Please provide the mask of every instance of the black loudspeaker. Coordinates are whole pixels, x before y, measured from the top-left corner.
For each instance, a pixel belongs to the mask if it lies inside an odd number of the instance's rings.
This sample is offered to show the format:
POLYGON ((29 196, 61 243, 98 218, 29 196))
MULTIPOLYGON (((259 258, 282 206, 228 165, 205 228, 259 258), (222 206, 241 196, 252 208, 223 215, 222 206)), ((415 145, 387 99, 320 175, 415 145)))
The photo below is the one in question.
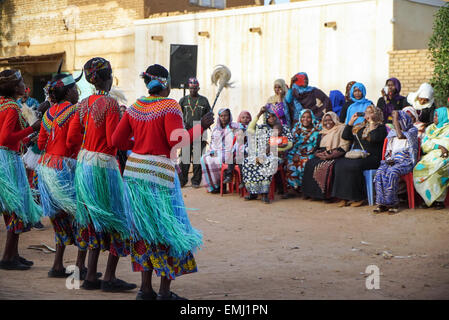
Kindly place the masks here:
POLYGON ((192 77, 196 77, 197 63, 197 57, 198 45, 188 45, 170 44, 170 65, 171 87, 180 89, 181 88, 188 88, 188 79, 192 77))

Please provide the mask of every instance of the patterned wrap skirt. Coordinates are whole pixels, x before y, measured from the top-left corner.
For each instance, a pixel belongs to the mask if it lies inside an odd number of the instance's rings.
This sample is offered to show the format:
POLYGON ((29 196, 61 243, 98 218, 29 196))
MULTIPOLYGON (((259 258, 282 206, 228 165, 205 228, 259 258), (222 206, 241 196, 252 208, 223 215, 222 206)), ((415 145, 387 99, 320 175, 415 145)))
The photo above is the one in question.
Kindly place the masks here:
POLYGON ((19 154, 4 147, 0 147, 0 212, 7 215, 5 220, 8 232, 9 230, 17 234, 30 230, 30 226, 39 222, 42 215, 42 210, 35 200, 34 195, 30 187, 23 162, 19 154))
POLYGON ((149 271, 154 269, 158 276, 164 276, 174 280, 177 276, 198 271, 192 252, 202 245, 202 234, 191 226, 185 207, 178 176, 173 163, 170 159, 162 156, 143 155, 132 153, 129 157, 124 171, 125 189, 125 204, 127 219, 133 240, 131 251, 133 271, 149 271))

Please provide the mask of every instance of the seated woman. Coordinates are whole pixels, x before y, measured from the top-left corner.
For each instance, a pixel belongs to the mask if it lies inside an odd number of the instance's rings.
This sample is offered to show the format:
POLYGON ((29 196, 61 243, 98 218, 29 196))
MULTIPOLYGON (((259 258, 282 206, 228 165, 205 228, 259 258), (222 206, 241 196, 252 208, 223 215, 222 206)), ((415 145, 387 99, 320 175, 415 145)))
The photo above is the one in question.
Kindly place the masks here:
MULTIPOLYGON (((217 124, 212 132, 209 151, 201 157, 201 164, 204 178, 206 182, 208 191, 212 193, 220 193, 220 181, 221 169, 223 164, 229 164, 233 163, 233 146, 235 133, 239 127, 237 123, 233 122, 231 112, 229 108, 223 108, 218 111, 218 115, 217 124)), ((232 174, 232 170, 229 166, 224 175, 224 179, 229 179, 232 174)))
POLYGON ((332 111, 332 106, 328 96, 324 92, 317 88, 308 85, 309 81, 308 74, 301 72, 292 77, 290 87, 286 95, 285 100, 289 105, 291 124, 293 126, 299 121, 300 113, 303 109, 310 109, 314 115, 319 120, 321 120, 325 112, 332 111))
POLYGON ((418 120, 426 124, 427 126, 433 123, 435 109, 434 98, 434 90, 432 86, 428 83, 422 83, 417 92, 413 92, 408 94, 407 99, 408 103, 413 106, 415 110, 417 110, 419 116, 418 120))
POLYGON ((434 123, 427 127, 423 141, 421 146, 422 150, 425 154, 414 168, 413 173, 414 185, 416 190, 424 200, 428 207, 432 206, 438 209, 444 208, 444 201, 446 197, 449 184, 449 161, 448 157, 449 153, 449 119, 448 108, 444 107, 440 107, 435 110, 434 123))
POLYGON ((284 80, 282 79, 277 79, 274 83, 274 90, 275 94, 268 99, 267 104, 270 104, 272 109, 276 114, 280 121, 282 125, 287 125, 288 128, 291 128, 290 112, 287 104, 285 98, 288 88, 284 80))
MULTIPOLYGON (((303 182, 303 175, 305 166, 308 160, 312 159, 314 157, 314 153, 319 143, 318 138, 320 129, 320 124, 315 118, 311 110, 305 108, 300 115, 300 121, 295 126, 292 131, 293 139, 293 147, 287 154, 286 173, 286 177, 289 189, 299 192, 303 182)), ((290 192, 284 196, 286 198, 294 196, 294 193, 290 192)))
POLYGON ((398 193, 399 181, 400 177, 408 173, 412 172, 417 160, 418 150, 418 140, 417 136, 418 130, 413 125, 412 119, 408 116, 406 112, 402 111, 392 110, 392 118, 394 129, 391 129, 387 137, 388 141, 385 153, 385 160, 382 160, 380 166, 377 170, 374 180, 376 193, 376 201, 377 207, 373 212, 378 213, 383 212, 388 210, 390 214, 394 214, 398 212, 399 204, 398 193))
POLYGON ((319 133, 319 147, 314 154, 315 157, 306 162, 304 173, 303 192, 304 196, 316 199, 328 199, 332 190, 332 178, 335 159, 340 158, 349 150, 351 142, 343 139, 342 135, 345 125, 340 122, 336 113, 332 112, 327 112, 324 116, 322 122, 322 129, 319 133))
POLYGON ((421 141, 423 140, 426 127, 426 126, 423 122, 419 121, 419 117, 417 111, 411 106, 406 106, 402 111, 406 112, 411 119, 412 119, 413 125, 417 128, 418 132, 418 137, 421 141))
POLYGON ((383 114, 380 109, 371 105, 366 108, 364 119, 363 123, 353 126, 358 117, 356 113, 354 113, 345 128, 342 135, 342 139, 353 141, 353 149, 360 149, 364 150, 369 154, 364 158, 341 158, 336 160, 334 171, 335 172, 331 196, 342 200, 337 205, 341 207, 351 204, 352 207, 358 207, 364 204, 366 196, 365 180, 363 174, 364 170, 378 169, 382 156, 382 152, 384 140, 387 135, 387 131, 383 121, 383 114))
MULTIPOLYGON (((246 131, 248 126, 252 119, 250 112, 243 110, 239 115, 237 121, 239 128, 236 132, 236 139, 233 147, 233 151, 234 163, 228 166, 233 173, 235 164, 237 164, 241 174, 243 170, 243 165, 244 157, 246 156, 245 151, 245 146, 247 142, 246 131)), ((232 175, 228 175, 223 182, 226 183, 232 182, 232 175)), ((243 181, 241 181, 239 188, 243 188, 244 186, 243 181)))
MULTIPOLYGON (((392 110, 402 110, 406 106, 410 104, 407 101, 406 97, 400 95, 401 88, 401 84, 398 79, 393 77, 387 80, 385 84, 386 87, 381 90, 382 97, 378 98, 377 107, 383 111, 385 124, 390 124, 392 123, 392 110)), ((393 128, 392 124, 390 128, 394 129, 393 128)))
POLYGON ((354 114, 359 115, 354 119, 356 119, 353 125, 357 125, 358 124, 364 122, 364 113, 368 106, 373 105, 372 101, 365 98, 366 94, 366 90, 365 86, 361 83, 355 83, 351 88, 350 92, 351 100, 355 101, 348 107, 346 115, 345 124, 348 124, 352 118, 354 114))
POLYGON ((267 204, 271 203, 268 196, 270 186, 273 175, 277 172, 279 161, 282 157, 282 153, 292 147, 292 137, 290 131, 286 126, 282 126, 282 131, 281 133, 278 126, 280 122, 273 110, 264 106, 248 126, 248 143, 246 149, 247 157, 245 157, 243 167, 243 181, 247 190, 250 194, 244 198, 247 200, 253 200, 257 199, 258 195, 262 194, 262 201, 267 204), (283 136, 287 137, 288 145, 280 145, 276 147, 270 147, 269 143, 271 136, 283 136), (262 125, 257 125, 257 122, 261 115, 265 115, 265 123, 262 125))

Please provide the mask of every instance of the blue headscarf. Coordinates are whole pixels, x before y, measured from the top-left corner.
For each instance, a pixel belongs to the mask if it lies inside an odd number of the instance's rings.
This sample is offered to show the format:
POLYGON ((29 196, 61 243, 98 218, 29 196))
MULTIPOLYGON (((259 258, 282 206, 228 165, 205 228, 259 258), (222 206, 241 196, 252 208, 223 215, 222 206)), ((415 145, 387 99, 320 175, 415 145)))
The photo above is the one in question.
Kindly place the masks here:
POLYGON ((449 120, 448 108, 444 107, 441 107, 434 110, 437 115, 438 119, 438 123, 435 127, 440 128, 443 127, 447 122, 448 124, 449 120))
MULTIPOLYGON (((417 162, 418 150, 419 149, 418 144, 418 129, 414 126, 411 117, 407 113, 402 110, 398 111, 398 121, 402 132, 408 141, 408 151, 412 158, 414 164, 417 162)), ((397 133, 395 129, 391 129, 387 137, 388 140, 392 139, 392 138, 397 136, 397 133)))
MULTIPOLYGON (((365 98, 366 93, 366 89, 364 85, 361 83, 356 82, 351 88, 350 92, 350 96, 352 100, 354 103, 350 105, 347 111, 347 115, 346 117, 345 124, 349 124, 348 123, 353 115, 358 112, 365 112, 366 108, 370 105, 374 105, 373 102, 365 98), (362 93, 362 98, 358 100, 354 98, 354 88, 358 88, 362 93)), ((353 126, 364 121, 364 117, 358 117, 358 119, 354 122, 353 126)))
POLYGON ((332 90, 331 92, 330 90, 329 98, 331 102, 332 106, 332 111, 336 113, 339 116, 344 103, 345 103, 345 96, 338 90, 332 90))
POLYGON ((307 73, 303 72, 301 72, 294 75, 301 79, 305 83, 307 80, 307 85, 303 85, 301 86, 296 83, 293 84, 291 88, 287 91, 287 93, 285 97, 285 101, 290 105, 293 101, 294 107, 294 112, 292 122, 295 121, 299 121, 301 115, 300 114, 303 109, 304 109, 301 103, 296 99, 294 99, 293 94, 293 90, 296 90, 300 95, 306 92, 309 92, 315 89, 315 87, 309 86, 308 83, 308 77, 307 73))

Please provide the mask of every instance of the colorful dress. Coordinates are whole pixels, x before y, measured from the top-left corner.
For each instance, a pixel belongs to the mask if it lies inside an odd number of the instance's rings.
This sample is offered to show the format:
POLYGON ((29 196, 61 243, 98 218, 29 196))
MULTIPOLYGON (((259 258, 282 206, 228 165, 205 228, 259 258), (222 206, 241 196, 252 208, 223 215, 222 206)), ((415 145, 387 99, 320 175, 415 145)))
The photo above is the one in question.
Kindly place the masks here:
POLYGON ((191 226, 184 204, 180 183, 175 168, 176 148, 187 145, 195 138, 194 133, 202 134, 203 130, 195 126, 188 131, 189 141, 182 141, 183 135, 177 134, 184 131, 181 108, 175 100, 156 96, 149 97, 138 99, 125 113, 113 136, 113 144, 121 149, 126 144, 129 137, 134 136, 135 142, 131 154, 128 158, 124 172, 125 200, 125 211, 132 236, 131 256, 133 272, 154 270, 158 276, 164 276, 172 280, 181 275, 198 271, 196 263, 192 253, 202 244, 202 234, 191 226))
POLYGON ((217 115, 220 115, 223 111, 228 110, 230 114, 230 122, 224 129, 221 125, 219 117, 218 116, 216 126, 212 132, 209 151, 201 157, 201 164, 204 178, 209 192, 220 188, 220 177, 221 169, 223 164, 233 164, 233 157, 234 137, 239 127, 238 123, 232 122, 232 116, 229 109, 220 109, 217 115))
POLYGON ((418 148, 418 141, 417 136, 418 132, 411 119, 404 111, 398 111, 398 117, 402 132, 407 139, 399 139, 395 130, 391 130, 387 137, 388 140, 385 155, 385 160, 382 160, 380 166, 377 170, 374 180, 376 193, 376 204, 387 206, 391 206, 398 205, 399 201, 398 196, 399 180, 401 176, 411 172, 417 160, 418 148), (395 160, 393 165, 387 164, 387 160, 395 160))
MULTIPOLYGON (((270 137, 273 135, 273 128, 267 124, 260 125, 256 125, 255 131, 250 129, 251 125, 250 123, 247 133, 247 144, 245 150, 245 156, 243 164, 243 181, 248 192, 252 194, 268 194, 273 175, 277 172, 278 166, 283 161, 279 154, 275 154, 270 150, 269 154, 266 152, 270 137)), ((282 133, 278 136, 283 136, 287 137, 290 143, 292 140, 292 136, 288 126, 282 126, 282 133)), ((256 119, 252 121, 258 121, 256 119)))
POLYGON ((55 241, 57 245, 66 245, 77 244, 82 251, 87 249, 85 241, 79 242, 76 240, 81 238, 81 234, 83 230, 74 226, 74 216, 76 212, 76 202, 74 182, 76 163, 76 157, 79 151, 80 145, 75 145, 71 148, 67 148, 67 137, 69 125, 74 118, 76 106, 66 101, 59 104, 55 104, 44 114, 38 139, 37 145, 43 152, 39 160, 36 171, 38 175, 38 188, 41 198, 41 202, 44 215, 49 217, 55 232, 55 241))
POLYGON ((302 124, 300 120, 297 122, 292 131, 293 141, 293 148, 287 153, 286 172, 286 177, 288 185, 293 188, 297 188, 302 186, 305 166, 308 160, 314 158, 314 153, 318 143, 318 138, 321 127, 319 123, 311 111, 307 109, 300 112, 299 120, 305 112, 309 112, 312 118, 312 128, 305 128, 302 124))
POLYGON ((34 132, 32 127, 26 127, 26 122, 22 115, 20 108, 16 101, 10 98, 0 97, 0 211, 5 217, 6 229, 17 234, 30 230, 30 226, 40 221, 42 210, 33 197, 32 192, 28 183, 26 172, 22 159, 19 153, 21 141, 26 140, 27 136, 34 132))
POLYGON ((429 207, 436 201, 443 202, 446 196, 449 183, 449 158, 442 158, 442 151, 438 148, 439 144, 449 150, 449 125, 448 108, 444 107, 440 107, 434 111, 438 116, 438 125, 432 124, 426 129, 425 137, 422 142, 422 150, 425 154, 414 168, 413 173, 414 185, 416 190, 424 200, 429 207))
MULTIPOLYGON (((76 210, 75 220, 79 227, 88 229, 88 241, 90 249, 108 250, 115 256, 127 256, 129 252, 129 232, 124 212, 123 193, 123 182, 116 158, 117 148, 112 145, 112 135, 119 122, 119 106, 116 100, 109 96, 104 92, 98 92, 97 94, 87 97, 78 104, 74 119, 70 122, 67 143, 68 147, 72 148, 81 142, 81 149, 78 155, 75 174, 76 210)), ((124 150, 133 146, 131 140, 124 150)))

